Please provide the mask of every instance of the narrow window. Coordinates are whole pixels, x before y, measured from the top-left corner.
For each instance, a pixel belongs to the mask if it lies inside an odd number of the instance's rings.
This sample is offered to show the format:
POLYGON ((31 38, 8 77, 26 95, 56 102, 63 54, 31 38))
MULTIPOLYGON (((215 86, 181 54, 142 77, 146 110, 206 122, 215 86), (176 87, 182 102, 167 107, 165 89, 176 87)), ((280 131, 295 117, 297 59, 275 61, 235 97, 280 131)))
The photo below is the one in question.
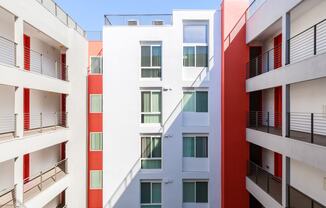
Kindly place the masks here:
POLYGON ((103 149, 103 142, 102 133, 98 132, 91 132, 90 135, 90 150, 93 151, 102 151, 103 149))
POLYGON ((141 94, 141 123, 160 123, 161 121, 161 92, 159 91, 142 91, 141 94))
POLYGON ((140 200, 141 198, 141 208, 161 208, 162 194, 162 187, 161 182, 153 181, 142 181, 140 185, 141 193, 140 200))
POLYGON ((90 189, 102 189, 102 171, 100 170, 91 170, 90 173, 90 189))
POLYGON ((162 158, 162 152, 161 137, 153 136, 150 136, 146 137, 141 137, 141 168, 144 169, 159 169, 161 168, 162 158))
POLYGON ((96 94, 91 94, 90 97, 90 112, 93 113, 101 113, 102 111, 102 95, 96 94))
POLYGON ((102 74, 103 70, 102 69, 103 64, 103 60, 101 56, 94 56, 93 58, 92 56, 90 60, 91 64, 90 62, 91 73, 94 74, 102 74))
POLYGON ((141 46, 141 77, 144 78, 159 78, 161 77, 162 57, 162 47, 159 45, 143 45, 145 46, 141 46))

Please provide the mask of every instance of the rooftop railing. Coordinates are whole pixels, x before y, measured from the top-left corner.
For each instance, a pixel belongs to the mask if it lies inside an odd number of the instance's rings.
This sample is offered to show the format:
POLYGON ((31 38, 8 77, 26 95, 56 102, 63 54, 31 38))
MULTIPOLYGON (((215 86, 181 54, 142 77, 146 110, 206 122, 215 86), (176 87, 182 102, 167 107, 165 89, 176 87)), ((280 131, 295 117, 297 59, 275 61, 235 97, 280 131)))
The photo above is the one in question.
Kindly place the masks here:
POLYGON ((105 24, 106 25, 114 26, 117 25, 139 26, 153 25, 154 26, 171 25, 173 24, 172 19, 172 14, 112 14, 104 16, 105 24))
POLYGON ((83 36, 86 37, 86 32, 77 24, 78 23, 71 18, 57 3, 52 0, 35 0, 38 2, 51 13, 55 16, 64 24, 70 28, 72 28, 83 36))
POLYGON ((16 50, 17 44, 13 41, 6 38, 0 36, 0 64, 4 64, 14 66, 16 66, 16 50))

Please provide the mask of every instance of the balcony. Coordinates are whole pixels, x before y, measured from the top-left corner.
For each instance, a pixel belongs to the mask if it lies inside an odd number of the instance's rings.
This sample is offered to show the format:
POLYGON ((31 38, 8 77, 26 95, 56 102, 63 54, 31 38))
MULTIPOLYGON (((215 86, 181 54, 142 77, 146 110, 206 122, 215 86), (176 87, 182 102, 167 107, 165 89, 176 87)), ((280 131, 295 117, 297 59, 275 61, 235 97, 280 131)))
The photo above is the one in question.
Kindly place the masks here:
POLYGON ((326 207, 317 202, 293 187, 289 185, 288 188, 288 204, 287 208, 326 208, 326 207))
POLYGON ((17 114, 3 114, 1 115, 0 116, 0 141, 8 138, 12 138, 15 136, 16 128, 16 124, 17 114))
POLYGON ((67 164, 68 160, 64 159, 55 164, 54 166, 46 170, 38 172, 40 173, 35 175, 24 179, 24 188, 23 186, 24 192, 24 201, 27 201, 32 198, 58 181, 68 174, 67 169, 67 164))
POLYGON ((16 50, 17 44, 11 40, 8 39, 4 37, 0 36, 0 63, 5 65, 12 66, 16 67, 16 50))
POLYGON ((303 113, 291 112, 287 114, 287 125, 288 127, 286 136, 289 138, 305 142, 319 145, 324 146, 326 147, 326 114, 320 113, 303 113))
POLYGON ((14 187, 8 188, 0 192, 0 207, 9 208, 15 208, 19 204, 16 200, 16 186, 12 186, 14 187))
POLYGON ((278 112, 269 112, 253 111, 248 113, 248 119, 247 128, 272 134, 280 136, 282 136, 282 113, 278 112))
POLYGON ((256 164, 250 161, 248 161, 248 178, 256 184, 273 198, 280 204, 282 204, 282 179, 271 174, 256 164))

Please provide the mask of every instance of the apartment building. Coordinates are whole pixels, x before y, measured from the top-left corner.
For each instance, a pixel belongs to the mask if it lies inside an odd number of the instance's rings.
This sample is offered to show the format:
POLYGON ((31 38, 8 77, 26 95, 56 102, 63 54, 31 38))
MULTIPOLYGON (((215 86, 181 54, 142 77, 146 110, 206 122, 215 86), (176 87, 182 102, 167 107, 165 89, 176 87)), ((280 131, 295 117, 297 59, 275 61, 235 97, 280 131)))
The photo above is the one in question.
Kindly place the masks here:
POLYGON ((1 0, 0 6, 0 129, 0 207, 28 207, 32 208, 43 207, 86 207, 86 189, 87 185, 86 156, 86 125, 87 99, 86 95, 87 57, 88 43, 84 32, 76 22, 55 3, 50 0, 1 0))
POLYGON ((308 208, 322 208, 326 206, 326 163, 325 159, 326 151, 326 110, 325 106, 326 68, 325 56, 326 48, 326 2, 318 0, 259 0, 251 1, 246 5, 244 1, 231 1, 225 0, 222 4, 222 28, 223 32, 222 69, 222 207, 279 208, 283 207, 308 208), (237 18, 229 14, 236 10, 237 18), (244 8, 239 13, 239 7, 244 8))
POLYGON ((220 36, 220 12, 212 10, 174 10, 173 14, 149 15, 107 15, 105 20, 106 24, 103 29, 103 116, 103 170, 91 170, 95 181, 94 186, 101 180, 103 187, 103 207, 183 207, 187 208, 196 207, 219 207, 220 197, 220 86, 221 79, 220 72, 220 38, 215 38, 220 36))

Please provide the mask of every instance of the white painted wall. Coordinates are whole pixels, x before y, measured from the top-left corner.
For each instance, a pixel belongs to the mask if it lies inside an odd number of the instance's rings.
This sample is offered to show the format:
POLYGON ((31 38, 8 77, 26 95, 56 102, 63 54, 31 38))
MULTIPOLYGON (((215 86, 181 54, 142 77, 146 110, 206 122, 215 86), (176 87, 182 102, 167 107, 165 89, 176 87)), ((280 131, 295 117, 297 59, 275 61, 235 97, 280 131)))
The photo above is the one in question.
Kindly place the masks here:
POLYGON ((5 189, 9 189, 13 188, 14 184, 14 159, 9 160, 5 161, 4 161, 0 163, 0 173, 1 171, 0 178, 0 192, 5 189))
POLYGON ((0 36, 8 39, 13 41, 14 39, 14 15, 13 15, 6 10, 4 8, 0 7, 0 28, 1 28, 0 32, 0 36))
POLYGON ((53 199, 47 204, 42 208, 56 208, 60 203, 60 196, 58 196, 53 199))
POLYGON ((0 95, 7 99, 2 99, 1 103, 0 101, 0 136, 1 134, 1 133, 5 133, 9 131, 13 131, 15 126, 15 119, 14 115, 15 113, 14 109, 15 101, 14 97, 15 93, 15 88, 11 86, 1 85, 0 86, 0 95))
POLYGON ((219 114, 220 92, 220 41, 219 37, 220 33, 220 12, 208 11, 173 11, 173 26, 149 27, 105 26, 103 31, 104 43, 104 122, 103 126, 104 132, 103 168, 104 172, 103 181, 103 202, 106 206, 121 181, 123 185, 114 199, 118 202, 111 203, 117 207, 140 207, 140 179, 162 179, 162 201, 164 207, 182 207, 182 179, 185 177, 189 179, 209 179, 209 204, 203 206, 220 207, 220 118, 219 114), (204 85, 209 88, 209 114, 206 118, 209 125, 204 121, 198 119, 202 117, 192 117, 191 126, 185 126, 181 105, 177 106, 183 95, 182 87, 189 87, 189 82, 184 82, 183 65, 183 51, 182 47, 183 39, 182 33, 183 29, 182 24, 182 19, 189 20, 210 20, 209 41, 209 55, 214 57, 210 64, 209 73, 209 82, 201 81, 194 85, 198 87, 204 85), (205 133, 209 135, 209 157, 208 161, 209 171, 205 167, 200 171, 183 172, 182 143, 182 133, 205 133), (163 64, 162 81, 154 82, 140 80, 140 41, 162 41, 162 58, 163 64), (163 109, 162 107, 163 122, 167 120, 164 130, 158 125, 140 125, 140 118, 141 103, 140 88, 144 86, 172 89, 162 92, 163 109), (163 169, 151 171, 140 170, 140 164, 135 162, 140 158, 140 137, 141 133, 162 133, 163 151, 163 169), (177 105, 176 109, 168 121, 167 119, 177 105), (202 121, 206 125, 197 125, 202 121))
POLYGON ((290 164, 291 167, 290 176, 291 185, 295 188, 303 192, 311 198, 316 200, 324 205, 326 204, 326 191, 324 185, 324 179, 326 176, 326 172, 322 171, 319 169, 314 168, 306 164, 293 159, 291 159, 290 164))

